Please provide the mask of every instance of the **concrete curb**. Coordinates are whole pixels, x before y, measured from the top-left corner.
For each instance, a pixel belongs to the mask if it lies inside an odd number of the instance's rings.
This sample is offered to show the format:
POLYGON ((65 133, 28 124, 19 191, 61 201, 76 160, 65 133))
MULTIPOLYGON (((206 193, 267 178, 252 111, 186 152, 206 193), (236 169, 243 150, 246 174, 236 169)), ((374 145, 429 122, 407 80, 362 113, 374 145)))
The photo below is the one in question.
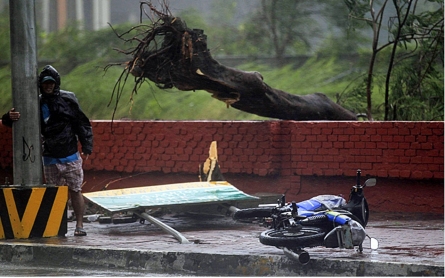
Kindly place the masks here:
POLYGON ((83 247, 75 246, 60 246, 44 244, 26 243, 16 243, 0 243, 0 260, 15 263, 33 262, 48 265, 66 265, 73 266, 77 265, 135 270, 146 270, 151 273, 159 273, 183 275, 241 276, 440 276, 444 277, 444 267, 431 265, 365 261, 346 259, 313 259, 306 265, 301 265, 283 255, 235 255, 188 252, 155 251, 83 247))

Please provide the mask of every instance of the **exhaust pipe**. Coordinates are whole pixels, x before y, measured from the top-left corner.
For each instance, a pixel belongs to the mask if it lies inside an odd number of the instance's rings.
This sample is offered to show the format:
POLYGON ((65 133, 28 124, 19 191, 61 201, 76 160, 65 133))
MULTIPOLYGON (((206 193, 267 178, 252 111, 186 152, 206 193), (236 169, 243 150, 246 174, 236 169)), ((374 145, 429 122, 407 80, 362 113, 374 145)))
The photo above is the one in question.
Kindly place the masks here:
POLYGON ((299 262, 300 264, 305 265, 310 261, 310 257, 309 253, 301 249, 300 249, 296 251, 289 250, 288 248, 284 247, 283 250, 286 256, 291 259, 299 262))

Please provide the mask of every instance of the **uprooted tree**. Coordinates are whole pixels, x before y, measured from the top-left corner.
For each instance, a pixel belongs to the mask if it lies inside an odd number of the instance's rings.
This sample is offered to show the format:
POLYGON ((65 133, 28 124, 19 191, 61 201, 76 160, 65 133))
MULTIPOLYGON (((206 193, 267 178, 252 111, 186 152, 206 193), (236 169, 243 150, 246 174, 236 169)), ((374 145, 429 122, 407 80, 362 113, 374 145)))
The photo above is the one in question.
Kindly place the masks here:
POLYGON ((206 36, 202 30, 187 28, 186 23, 178 17, 173 17, 166 5, 161 12, 148 2, 142 2, 141 11, 150 19, 152 24, 136 26, 127 32, 118 36, 127 42, 137 42, 137 46, 127 51, 119 50, 120 52, 133 57, 126 64, 125 68, 115 86, 113 94, 117 93, 116 100, 120 98, 125 82, 130 74, 136 77, 135 84, 132 94, 136 92, 144 80, 148 79, 161 88, 168 89, 174 87, 182 91, 199 90, 204 90, 211 93, 213 97, 236 109, 261 116, 286 120, 357 120, 356 115, 329 99, 326 95, 319 93, 307 95, 293 95, 280 90, 269 87, 264 81, 260 73, 243 71, 225 66, 213 59, 207 46, 206 36), (141 27, 143 31, 127 40, 123 36, 141 27), (144 7, 149 7, 149 12, 144 11, 144 7))

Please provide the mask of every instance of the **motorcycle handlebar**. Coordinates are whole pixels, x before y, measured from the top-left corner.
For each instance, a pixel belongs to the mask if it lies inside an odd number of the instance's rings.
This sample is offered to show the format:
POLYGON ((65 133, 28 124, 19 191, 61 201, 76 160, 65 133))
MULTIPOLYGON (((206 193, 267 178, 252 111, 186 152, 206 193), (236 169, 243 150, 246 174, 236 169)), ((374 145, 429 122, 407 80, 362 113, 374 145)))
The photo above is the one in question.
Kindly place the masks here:
POLYGON ((360 181, 361 175, 361 170, 359 169, 358 168, 357 173, 356 185, 359 186, 361 185, 360 181))

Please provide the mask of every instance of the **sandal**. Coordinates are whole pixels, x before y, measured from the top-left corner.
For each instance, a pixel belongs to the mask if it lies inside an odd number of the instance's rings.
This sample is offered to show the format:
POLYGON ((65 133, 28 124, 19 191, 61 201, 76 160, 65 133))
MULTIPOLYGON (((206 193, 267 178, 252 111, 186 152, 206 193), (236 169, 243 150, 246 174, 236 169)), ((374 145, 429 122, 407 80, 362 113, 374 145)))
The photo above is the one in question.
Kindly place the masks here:
POLYGON ((85 230, 83 229, 85 228, 80 227, 76 227, 75 231, 74 232, 74 236, 86 236, 87 234, 85 230))

